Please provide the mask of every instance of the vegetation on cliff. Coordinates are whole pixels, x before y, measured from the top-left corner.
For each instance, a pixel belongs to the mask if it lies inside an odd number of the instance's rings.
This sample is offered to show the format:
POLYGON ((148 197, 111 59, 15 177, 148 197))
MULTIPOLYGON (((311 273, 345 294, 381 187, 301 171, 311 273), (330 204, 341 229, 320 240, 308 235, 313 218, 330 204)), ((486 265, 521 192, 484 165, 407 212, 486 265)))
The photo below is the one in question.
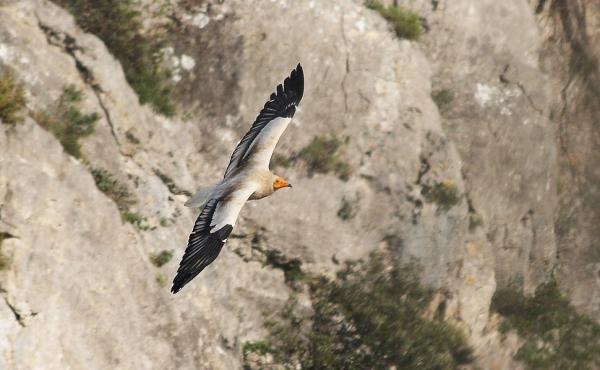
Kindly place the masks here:
POLYGON ((69 85, 63 88, 63 93, 55 104, 44 111, 35 112, 34 117, 37 123, 52 133, 61 143, 66 152, 76 158, 82 159, 81 146, 78 139, 94 133, 96 121, 100 118, 96 112, 87 114, 82 112, 79 106, 83 97, 82 92, 72 85, 69 85))
POLYGON ((21 122, 22 118, 18 113, 25 108, 26 102, 25 93, 23 85, 17 81, 13 71, 11 69, 4 67, 0 72, 0 121, 6 124, 13 124, 21 122))
POLYGON ((421 21, 418 15, 412 11, 401 6, 394 5, 384 6, 381 2, 374 0, 370 0, 365 3, 367 7, 376 11, 392 25, 397 36, 401 38, 412 40, 418 40, 422 33, 421 21))
POLYGON ((164 38, 159 35, 148 35, 142 32, 142 19, 140 13, 136 10, 135 3, 130 0, 52 0, 69 10, 75 17, 78 24, 84 31, 92 33, 102 39, 109 50, 121 63, 127 80, 138 95, 142 104, 149 103, 155 111, 166 116, 172 116, 175 111, 171 98, 171 89, 168 83, 169 73, 161 67, 161 50, 164 45, 164 38))
POLYGON ((431 185, 429 184, 423 184, 421 192, 427 202, 437 204, 440 210, 447 211, 451 208, 459 203, 461 199, 457 185, 450 181, 444 181, 440 182, 436 182, 431 185))
POLYGON ((295 297, 291 298, 283 309, 272 317, 267 323, 269 338, 256 342, 247 342, 243 349, 247 368, 253 368, 255 356, 270 356, 274 362, 288 368, 321 369, 418 368, 423 369, 456 368, 471 361, 471 351, 462 332, 452 325, 437 318, 428 318, 425 312, 433 297, 433 291, 421 285, 413 268, 387 264, 381 256, 374 254, 368 262, 350 263, 333 280, 323 277, 310 279, 309 288, 312 305, 309 312, 301 307, 295 297))
POLYGON ((591 318, 585 315, 577 313, 569 301, 560 291, 557 284, 553 279, 537 287, 534 295, 529 297, 525 296, 514 286, 498 289, 492 300, 492 309, 505 317, 500 329, 503 333, 514 329, 525 341, 518 351, 516 358, 524 362, 529 369, 595 369, 600 367, 600 325, 591 318))
POLYGON ((272 160, 272 165, 288 168, 298 161, 302 161, 306 166, 309 176, 318 173, 324 174, 329 173, 335 173, 342 181, 347 181, 352 173, 352 168, 339 154, 344 142, 336 137, 329 138, 321 136, 316 136, 309 144, 304 147, 296 154, 289 157, 276 154, 272 160))
POLYGON ((91 168, 91 173, 99 190, 101 191, 114 201, 121 213, 122 220, 132 224, 140 230, 145 231, 151 228, 148 224, 147 219, 138 213, 131 211, 131 207, 136 203, 135 200, 125 185, 118 181, 110 171, 99 168, 91 168))

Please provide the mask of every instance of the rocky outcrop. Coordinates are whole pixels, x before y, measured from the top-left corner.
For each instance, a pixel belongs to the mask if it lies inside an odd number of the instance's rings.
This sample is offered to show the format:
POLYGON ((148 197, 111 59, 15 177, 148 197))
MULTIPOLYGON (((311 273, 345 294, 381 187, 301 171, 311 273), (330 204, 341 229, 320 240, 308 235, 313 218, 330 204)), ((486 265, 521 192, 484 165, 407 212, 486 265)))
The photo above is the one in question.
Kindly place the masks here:
POLYGON ((434 90, 448 91, 454 98, 443 110, 444 128, 460 152, 470 205, 473 212, 481 216, 486 236, 494 251, 496 278, 501 285, 515 279, 523 281, 527 290, 531 290, 547 277, 554 264, 556 252, 553 223, 557 203, 556 190, 556 167, 555 126, 549 117, 551 107, 550 86, 546 77, 539 67, 539 51, 543 41, 533 13, 525 2, 519 1, 498 2, 494 1, 455 1, 442 3, 434 10, 429 10, 428 22, 430 30, 425 39, 429 56, 435 65, 434 90))
MULTIPOLYGON (((483 368, 515 368, 512 358, 519 339, 501 340, 488 308, 497 284, 521 280, 529 292, 549 275, 558 261, 565 276, 579 266, 596 235, 582 233, 571 257, 565 257, 567 236, 590 227, 574 219, 567 233, 555 233, 568 218, 584 208, 568 208, 579 193, 558 191, 556 178, 564 179, 563 155, 556 145, 556 97, 557 76, 551 76, 543 53, 548 37, 532 7, 521 1, 408 1, 425 19, 428 31, 420 43, 398 40, 382 18, 359 1, 326 2, 290 1, 164 2, 173 23, 166 50, 181 118, 167 119, 140 105, 119 64, 97 37, 81 32, 68 12, 44 0, 0 2, 0 65, 10 65, 27 87, 29 115, 21 126, 0 125, 0 225, 2 254, 11 259, 8 268, 0 271, 0 368, 112 368, 223 369, 240 368, 242 343, 263 337, 263 313, 279 308, 290 294, 281 265, 294 260, 308 273, 333 274, 341 261, 360 258, 385 247, 401 262, 420 265, 422 280, 443 292, 438 300, 446 318, 464 328, 483 368), (352 169, 347 181, 333 174, 313 174, 302 160, 274 170, 293 182, 295 189, 246 206, 231 237, 216 262, 176 296, 170 295, 163 281, 172 279, 197 212, 182 206, 197 186, 220 180, 232 149, 272 90, 299 60, 306 73, 306 97, 276 151, 287 156, 302 151, 316 136, 337 137, 343 144, 338 154, 352 169), (82 111, 100 114, 94 134, 82 139, 83 162, 64 153, 58 140, 35 123, 36 113, 55 103, 68 83, 83 91, 82 111), (135 200, 130 209, 146 219, 144 231, 123 222, 115 202, 97 189, 89 168, 106 169, 127 187, 135 200), (151 265, 150 254, 174 249, 174 259, 161 268, 151 265), (454 99, 439 109, 431 96, 445 89, 454 99), (339 216, 342 207, 352 207, 348 218, 339 216)), ((593 144, 585 148, 587 169, 580 190, 593 183, 593 144)), ((166 22, 159 6, 147 3, 148 27, 166 22)), ((565 277, 580 307, 589 309, 594 303, 565 277)), ((592 264, 581 271, 588 288, 594 285, 592 264)), ((568 108, 559 126, 571 133, 569 114, 568 108)))
POLYGON ((600 97, 600 37, 597 31, 600 20, 600 5, 594 2, 557 0, 550 2, 540 2, 537 11, 545 36, 544 52, 540 54, 544 69, 552 77, 555 86, 553 120, 557 126, 558 170, 557 180, 559 203, 555 218, 555 225, 557 240, 557 273, 564 289, 569 291, 573 303, 582 310, 600 319, 600 249, 598 245, 600 216, 598 185, 600 180, 597 163, 600 159, 600 133, 598 125, 600 121, 600 109, 597 102, 600 97))
POLYGON ((95 133, 83 141, 83 152, 91 167, 108 169, 127 186, 137 201, 135 210, 148 219, 151 230, 141 231, 122 221, 116 204, 98 190, 87 167, 64 153, 59 142, 30 119, 18 127, 1 126, 0 147, 3 154, 0 161, 0 230, 13 236, 2 242, 2 253, 10 259, 10 268, 1 272, 2 344, 0 351, 3 368, 197 368, 198 364, 210 368, 239 368, 238 346, 244 338, 260 332, 263 311, 282 303, 288 297, 282 272, 264 267, 256 262, 245 263, 234 253, 225 250, 220 258, 220 268, 186 295, 171 296, 167 287, 157 283, 163 274, 170 279, 176 268, 174 261, 161 270, 150 264, 149 255, 164 249, 176 251, 176 259, 181 256, 189 230, 196 215, 182 206, 185 196, 172 194, 154 170, 167 174, 182 188, 189 189, 209 162, 198 153, 199 131, 192 123, 165 120, 139 104, 135 95, 125 81, 120 66, 96 37, 80 32, 69 14, 48 2, 21 2, 0 7, 2 63, 11 65, 26 84, 32 110, 42 109, 58 98, 65 84, 73 84, 84 92, 82 110, 101 114, 95 133), (164 227, 159 224, 160 218, 168 220, 164 227), (139 144, 133 143, 128 137, 137 137, 139 144))

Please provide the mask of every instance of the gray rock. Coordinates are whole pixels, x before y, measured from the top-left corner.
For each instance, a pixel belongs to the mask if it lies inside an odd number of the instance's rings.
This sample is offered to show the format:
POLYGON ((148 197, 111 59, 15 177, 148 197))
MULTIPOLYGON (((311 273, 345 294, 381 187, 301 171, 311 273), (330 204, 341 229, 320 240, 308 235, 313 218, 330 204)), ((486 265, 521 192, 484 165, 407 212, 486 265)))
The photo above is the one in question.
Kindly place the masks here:
POLYGON ((473 211, 482 217, 484 230, 494 252, 496 277, 502 286, 516 279, 524 282, 526 290, 530 291, 546 278, 556 259, 553 219, 557 204, 555 182, 557 167, 555 136, 555 126, 548 118, 551 105, 547 96, 550 87, 545 76, 539 69, 538 51, 541 47, 542 39, 533 14, 526 3, 518 1, 499 2, 493 1, 455 1, 443 3, 442 7, 430 12, 428 19, 431 29, 424 39, 435 69, 434 90, 447 90, 455 97, 444 111, 444 126, 451 140, 456 144, 463 162, 463 174, 466 182, 468 198, 473 211))
MULTIPOLYGON (((417 263, 424 282, 443 291, 435 301, 446 306, 444 316, 465 329, 481 368, 519 368, 512 359, 520 343, 514 335, 505 340, 497 333, 498 317, 488 312, 496 286, 520 279, 529 292, 556 267, 557 251, 570 256, 558 265, 578 305, 594 312, 598 296, 586 297, 583 292, 594 288, 597 258, 583 264, 582 259, 593 252, 591 225, 578 218, 556 242, 554 226, 585 209, 581 217, 595 213, 593 206, 566 207, 557 198, 556 178, 565 176, 555 139, 557 132, 551 117, 557 83, 540 57, 546 35, 531 7, 522 1, 438 2, 415 0, 405 3, 424 17, 429 29, 420 43, 398 40, 382 17, 358 1, 207 1, 198 6, 165 2, 141 2, 147 30, 167 22, 161 13, 163 4, 179 23, 165 50, 182 118, 167 119, 140 105, 119 64, 99 39, 80 30, 68 13, 48 1, 30 0, 0 4, 0 64, 11 65, 26 86, 30 112, 42 110, 54 103, 67 83, 83 90, 82 112, 100 114, 95 133, 81 140, 87 165, 65 154, 57 140, 28 117, 22 126, 0 125, 0 230, 10 236, 0 247, 11 263, 0 275, 0 369, 61 368, 240 369, 243 342, 264 338, 263 314, 280 308, 290 293, 282 271, 266 265, 269 252, 287 260, 299 259, 305 272, 332 275, 344 260, 364 258, 377 249, 388 248, 401 263, 417 263), (245 207, 228 243, 217 260, 180 293, 172 297, 164 283, 173 277, 198 210, 183 208, 187 193, 220 179, 234 147, 272 91, 299 61, 306 73, 306 89, 301 108, 277 148, 277 153, 293 158, 317 136, 337 137, 344 143, 337 154, 353 169, 346 182, 333 173, 313 174, 302 159, 275 171, 290 180, 295 187, 245 207), (133 210, 147 219, 149 230, 142 231, 123 221, 114 202, 96 188, 89 167, 107 169, 134 194, 133 210), (148 256, 166 249, 175 251, 173 260, 160 269, 152 265, 148 256), (427 190, 436 186, 457 191, 452 202, 427 196, 427 190), (444 88, 453 93, 453 101, 438 109, 431 96, 444 88), (339 209, 351 199, 352 217, 338 217, 339 209), (579 289, 569 274, 584 265, 575 276, 586 283, 579 289), (564 243, 575 238, 576 245, 570 254, 564 243), (478 228, 471 225, 474 216, 484 221, 478 228)), ((587 145, 581 154, 588 166, 593 163, 595 143, 587 145)), ((595 172, 585 166, 583 188, 593 183, 595 172)), ((571 189, 564 201, 581 201, 571 189)), ((594 133, 590 118, 584 127, 594 133)))
POLYGON ((563 289, 570 293, 573 304, 579 309, 600 320, 600 249, 598 245, 600 238, 600 194, 599 190, 600 176, 597 163, 600 159, 600 139, 598 123, 600 119, 598 100, 600 92, 600 36, 597 31, 600 20, 600 7, 598 3, 577 1, 561 1, 538 8, 541 26, 547 38, 540 59, 543 67, 553 79, 554 89, 554 106, 552 117, 557 127, 558 166, 557 187, 559 202, 555 218, 558 257, 556 274, 563 289), (547 23, 545 19, 555 19, 554 23, 547 23))

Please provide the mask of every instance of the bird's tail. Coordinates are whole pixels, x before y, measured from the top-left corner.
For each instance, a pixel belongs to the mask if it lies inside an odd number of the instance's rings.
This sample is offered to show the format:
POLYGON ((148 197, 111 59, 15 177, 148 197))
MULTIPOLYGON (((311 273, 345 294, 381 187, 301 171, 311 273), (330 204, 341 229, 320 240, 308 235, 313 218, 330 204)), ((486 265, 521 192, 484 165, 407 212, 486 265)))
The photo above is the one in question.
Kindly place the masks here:
POLYGON ((203 208, 203 207, 209 199, 217 198, 221 192, 221 184, 216 184, 218 185, 209 186, 198 190, 184 205, 191 208, 203 208))

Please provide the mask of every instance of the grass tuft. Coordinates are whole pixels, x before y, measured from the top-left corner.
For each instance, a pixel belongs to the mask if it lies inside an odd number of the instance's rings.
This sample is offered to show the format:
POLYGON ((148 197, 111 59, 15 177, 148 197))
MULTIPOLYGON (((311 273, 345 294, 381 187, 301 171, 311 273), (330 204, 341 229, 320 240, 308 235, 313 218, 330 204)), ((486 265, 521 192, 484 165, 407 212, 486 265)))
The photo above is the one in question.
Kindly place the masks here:
POLYGON ((96 122, 100 116, 96 113, 86 114, 81 112, 78 106, 82 99, 82 92, 78 90, 72 85, 69 85, 64 88, 61 96, 54 106, 42 112, 37 112, 34 116, 37 123, 44 128, 52 133, 61 143, 65 151, 72 156, 79 159, 82 159, 81 147, 79 141, 80 138, 91 135, 94 131, 96 122))
POLYGON ((148 223, 147 218, 135 212, 131 212, 130 208, 135 204, 135 201, 127 189, 127 187, 118 181, 108 170, 96 168, 92 168, 91 173, 99 190, 105 194, 115 202, 121 214, 121 217, 123 221, 133 224, 138 230, 145 231, 153 229, 148 223))
POLYGON ((14 73, 11 69, 4 67, 0 76, 0 121, 6 124, 14 124, 21 123, 23 119, 19 114, 26 106, 25 92, 23 84, 17 81, 14 73))
POLYGON ((157 272, 155 279, 158 285, 162 288, 166 286, 167 286, 168 282, 167 278, 165 274, 161 272, 159 272, 158 274, 157 272))
POLYGON ((99 190, 104 193, 116 203, 120 211, 126 211, 134 202, 126 186, 122 184, 108 171, 104 169, 94 168, 90 170, 93 177, 99 190))
POLYGON ((339 178, 345 181, 348 180, 352 171, 350 165, 341 159, 337 153, 342 145, 341 141, 335 137, 328 139, 317 135, 309 144, 298 153, 297 158, 302 160, 307 164, 308 168, 309 174, 316 173, 327 173, 332 172, 336 173, 339 178))
POLYGON ((442 182, 437 182, 432 185, 425 184, 422 188, 421 192, 427 202, 437 204, 442 211, 447 211, 459 203, 461 198, 457 186, 453 183, 449 181, 444 181, 442 182))
POLYGON ((153 230, 154 228, 149 225, 147 218, 136 212, 126 211, 122 213, 122 217, 124 221, 130 223, 135 226, 139 230, 144 231, 153 230))
POLYGON ((155 266, 160 268, 169 262, 170 262, 173 257, 173 250, 164 250, 159 253, 154 253, 150 256, 150 260, 155 266))
POLYGON ((128 82, 136 92, 142 104, 149 103, 155 111, 169 117, 174 115, 175 111, 171 97, 171 88, 168 83, 169 73, 160 67, 162 57, 161 50, 165 43, 163 35, 143 35, 142 19, 134 1, 130 0, 52 0, 56 3, 64 7, 74 15, 77 22, 84 31, 92 33, 102 39, 109 50, 121 63, 128 82))
POLYGON ((491 308, 506 319, 499 328, 502 333, 514 329, 525 341, 518 351, 515 358, 524 362, 528 369, 595 369, 600 367, 600 325, 588 316, 577 313, 575 309, 559 290, 557 284, 553 279, 537 287, 534 295, 530 297, 524 296, 521 291, 514 286, 498 289, 494 295, 491 308))
POLYGON ((310 277, 302 271, 302 262, 296 258, 287 258, 284 254, 277 250, 268 250, 266 253, 266 264, 274 268, 281 269, 284 273, 285 281, 291 288, 298 288, 297 283, 307 281, 310 277))
POLYGON ((188 196, 192 196, 193 195, 189 192, 178 187, 172 179, 168 176, 159 170, 154 168, 154 172, 165 185, 171 193, 176 195, 183 194, 188 196))
POLYGON ((448 369, 457 368, 472 361, 472 352, 462 332, 449 324, 439 320, 425 318, 425 311, 433 296, 433 291, 421 285, 413 269, 399 266, 386 266, 381 257, 374 255, 367 263, 351 263, 333 280, 322 277, 310 280, 311 310, 302 310, 293 294, 283 309, 267 322, 269 351, 275 362, 285 368, 320 369, 387 369, 391 368, 448 369))
POLYGON ((475 230, 479 227, 483 225, 483 218, 479 215, 475 213, 470 213, 469 216, 469 223, 468 228, 471 232, 475 230))
POLYGON ((264 355, 271 352, 271 344, 267 341, 248 341, 243 344, 242 351, 245 359, 250 353, 256 353, 260 355, 264 355))
POLYGON ((453 94, 450 90, 446 89, 442 89, 440 90, 434 91, 431 95, 432 99, 438 107, 439 111, 443 110, 451 104, 454 99, 454 95, 453 94))
POLYGON ((423 32, 421 22, 418 14, 410 10, 400 6, 391 5, 386 7, 381 2, 374 0, 370 0, 365 3, 368 8, 376 11, 393 26, 396 36, 400 38, 412 40, 418 40, 422 33, 423 32))

